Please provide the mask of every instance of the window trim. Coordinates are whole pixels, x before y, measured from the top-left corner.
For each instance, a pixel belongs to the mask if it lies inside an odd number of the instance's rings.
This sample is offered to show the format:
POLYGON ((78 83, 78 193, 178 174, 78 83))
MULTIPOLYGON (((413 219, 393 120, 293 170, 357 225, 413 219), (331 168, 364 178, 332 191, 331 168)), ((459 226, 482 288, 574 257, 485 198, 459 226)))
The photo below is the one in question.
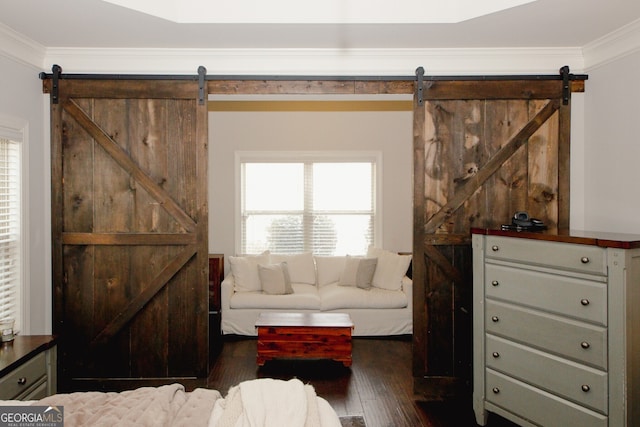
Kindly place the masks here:
POLYGON ((382 151, 288 151, 234 151, 234 163, 235 213, 234 218, 235 252, 240 255, 239 251, 242 247, 241 234, 241 217, 242 213, 241 200, 241 164, 248 162, 307 162, 311 161, 318 162, 348 162, 363 161, 374 162, 376 170, 375 177, 374 212, 374 229, 372 245, 377 247, 383 241, 383 207, 382 198, 383 166, 382 151))
POLYGON ((30 260, 29 255, 30 251, 28 190, 29 186, 29 165, 27 156, 29 144, 29 125, 27 120, 9 115, 0 114, 0 136, 19 143, 20 147, 19 151, 21 172, 20 181, 20 229, 21 241, 20 290, 20 308, 19 319, 16 319, 16 329, 22 334, 29 334, 31 330, 30 293, 30 260))

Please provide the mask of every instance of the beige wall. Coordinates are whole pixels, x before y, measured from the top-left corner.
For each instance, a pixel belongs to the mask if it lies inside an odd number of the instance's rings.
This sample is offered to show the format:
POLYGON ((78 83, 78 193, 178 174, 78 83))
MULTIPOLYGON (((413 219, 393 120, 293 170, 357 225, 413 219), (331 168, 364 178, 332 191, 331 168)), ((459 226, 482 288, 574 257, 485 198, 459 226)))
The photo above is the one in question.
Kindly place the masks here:
POLYGON ((585 228, 589 229, 640 234, 640 193, 638 189, 638 175, 640 156, 640 143, 637 127, 640 117, 637 101, 640 94, 640 85, 637 80, 640 73, 640 51, 588 70, 589 78, 586 83, 585 102, 585 116, 584 175, 585 197, 584 203, 585 221, 585 228))
POLYGON ((209 112, 209 252, 214 253, 223 253, 227 256, 236 254, 235 241, 235 229, 236 213, 235 209, 234 152, 239 151, 359 151, 382 151, 382 216, 382 246, 393 251, 412 251, 412 111, 333 111, 329 108, 321 108, 322 111, 280 111, 276 112, 260 111, 209 112))
POLYGON ((48 96, 43 95, 41 82, 38 78, 38 68, 0 56, 0 65, 3 77, 0 81, 0 115, 14 118, 26 124, 26 139, 23 146, 24 166, 28 175, 23 183, 23 208, 28 212, 24 232, 24 239, 28 258, 23 270, 24 285, 23 290, 23 311, 25 315, 20 333, 40 334, 51 333, 51 286, 50 177, 49 144, 47 124, 48 120, 48 96))

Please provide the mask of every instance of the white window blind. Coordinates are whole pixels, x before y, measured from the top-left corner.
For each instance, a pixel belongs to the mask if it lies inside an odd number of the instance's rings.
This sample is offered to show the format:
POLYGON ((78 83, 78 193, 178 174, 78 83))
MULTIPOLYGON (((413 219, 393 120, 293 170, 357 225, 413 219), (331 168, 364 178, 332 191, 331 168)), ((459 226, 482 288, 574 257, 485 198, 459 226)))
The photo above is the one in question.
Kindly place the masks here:
POLYGON ((269 250, 274 253, 289 253, 312 252, 317 255, 365 254, 369 245, 375 243, 376 217, 376 160, 365 160, 327 161, 308 159, 298 161, 290 159, 286 161, 273 160, 267 161, 240 161, 241 187, 241 252, 251 254, 269 250))
POLYGON ((0 319, 12 318, 16 321, 15 329, 20 330, 21 284, 21 261, 20 186, 20 142, 0 136, 0 319))

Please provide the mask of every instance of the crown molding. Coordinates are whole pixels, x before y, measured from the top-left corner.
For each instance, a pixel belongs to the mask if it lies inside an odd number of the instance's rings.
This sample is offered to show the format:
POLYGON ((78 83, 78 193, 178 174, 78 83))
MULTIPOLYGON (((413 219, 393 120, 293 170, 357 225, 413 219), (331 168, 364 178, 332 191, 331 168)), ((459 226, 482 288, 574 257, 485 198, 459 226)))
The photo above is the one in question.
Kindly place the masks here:
POLYGON ((34 68, 41 69, 43 65, 46 52, 46 48, 42 45, 28 38, 2 23, 0 23, 0 55, 34 68))
POLYGON ((300 75, 402 75, 413 74, 417 66, 424 66, 427 75, 473 75, 555 73, 562 65, 569 65, 573 73, 586 72, 626 56, 640 51, 640 19, 581 47, 549 48, 462 48, 440 49, 182 49, 98 48, 47 48, 0 22, 0 55, 40 70, 60 63, 64 72, 71 73, 197 74, 197 66, 204 65, 210 74, 239 75, 247 74, 300 75))
POLYGON ((198 66, 206 66, 209 75, 413 75, 417 66, 424 66, 426 75, 471 75, 556 74, 563 65, 569 65, 572 72, 583 72, 584 66, 581 48, 497 48, 449 49, 217 49, 117 49, 48 48, 44 62, 49 70, 54 63, 60 65, 64 73, 167 74, 197 74, 198 66))
POLYGON ((424 66, 426 75, 470 75, 555 74, 562 65, 569 65, 572 72, 579 73, 584 71, 583 51, 579 48, 477 48, 425 49, 154 49, 128 48, 48 48, 17 32, 4 24, 0 23, 0 56, 4 56, 39 70, 50 70, 53 64, 59 64, 65 73, 184 74, 197 74, 198 66, 205 65, 209 74, 216 75, 413 75, 417 66, 424 66))
POLYGON ((640 20, 635 21, 612 32, 596 40, 585 45, 582 50, 585 64, 585 70, 589 71, 612 62, 626 56, 640 51, 640 20))

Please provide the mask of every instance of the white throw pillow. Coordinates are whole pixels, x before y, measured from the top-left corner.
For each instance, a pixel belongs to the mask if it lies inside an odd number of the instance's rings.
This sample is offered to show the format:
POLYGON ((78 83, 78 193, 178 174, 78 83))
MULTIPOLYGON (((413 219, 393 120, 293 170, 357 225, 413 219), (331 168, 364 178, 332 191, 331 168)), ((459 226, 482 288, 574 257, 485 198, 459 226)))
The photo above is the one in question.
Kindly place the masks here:
POLYGON ((347 255, 345 260, 344 269, 339 282, 339 286, 356 286, 363 289, 370 289, 372 285, 372 281, 376 268, 377 262, 377 258, 370 258, 352 257, 347 255))
POLYGON ((378 261, 372 283, 374 287, 391 290, 400 290, 402 285, 402 278, 405 276, 411 261, 411 255, 402 255, 378 248, 369 247, 367 254, 369 258, 374 257, 378 258, 378 261))
POLYGON ((344 256, 314 256, 317 272, 317 283, 320 288, 329 284, 338 282, 343 271, 346 257, 344 256))
POLYGON ((290 277, 292 283, 298 283, 315 285, 316 281, 315 266, 312 253, 308 252, 309 253, 293 254, 271 254, 271 262, 274 263, 286 262, 290 277))
POLYGON ((265 265, 259 264, 258 267, 258 271, 262 289, 266 294, 277 295, 292 294, 293 292, 286 262, 280 262, 282 263, 265 265))
POLYGON ((230 256, 229 261, 234 280, 234 290, 237 292, 258 292, 262 290, 262 288, 258 272, 258 264, 270 264, 270 255, 268 251, 266 251, 259 255, 250 255, 239 257, 230 256))

